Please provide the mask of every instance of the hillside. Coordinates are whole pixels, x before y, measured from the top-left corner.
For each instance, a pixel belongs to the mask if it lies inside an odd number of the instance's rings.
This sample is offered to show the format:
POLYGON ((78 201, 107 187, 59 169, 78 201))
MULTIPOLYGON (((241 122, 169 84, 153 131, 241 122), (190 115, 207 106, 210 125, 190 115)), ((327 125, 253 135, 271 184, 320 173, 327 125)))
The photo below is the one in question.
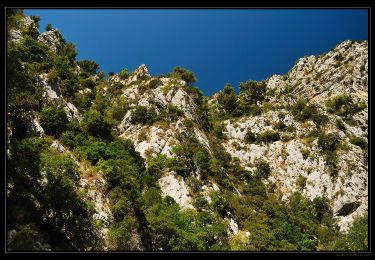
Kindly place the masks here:
POLYGON ((8 14, 7 77, 7 250, 77 251, 135 250, 158 251, 225 251, 230 250, 265 251, 367 250, 368 201, 368 41, 344 41, 325 54, 300 58, 286 75, 274 75, 263 81, 248 81, 239 84, 239 94, 228 84, 219 92, 207 98, 195 85, 195 73, 179 67, 166 75, 152 76, 144 63, 131 73, 126 69, 106 76, 94 61, 77 61, 74 44, 65 41, 60 32, 50 26, 43 33, 39 32, 38 17, 29 17, 15 11, 8 14))

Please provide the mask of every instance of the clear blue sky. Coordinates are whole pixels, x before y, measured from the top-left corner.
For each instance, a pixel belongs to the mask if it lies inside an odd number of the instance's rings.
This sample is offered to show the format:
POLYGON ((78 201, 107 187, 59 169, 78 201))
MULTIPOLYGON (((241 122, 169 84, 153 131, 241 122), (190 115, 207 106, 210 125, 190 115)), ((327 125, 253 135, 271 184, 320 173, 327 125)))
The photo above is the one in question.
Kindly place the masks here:
POLYGON ((287 10, 283 9, 275 10, 159 10, 62 10, 50 9, 40 10, 25 10, 26 15, 36 15, 41 17, 40 29, 42 33, 47 23, 60 30, 67 41, 74 43, 79 54, 77 58, 95 60, 105 72, 118 72, 125 67, 132 71, 144 62, 153 76, 168 73, 176 66, 181 66, 194 72, 199 80, 196 84, 207 96, 223 88, 226 82, 237 88, 238 83, 251 79, 258 80, 265 79, 274 74, 286 74, 297 59, 306 55, 320 54, 327 51, 346 39, 368 40, 368 17, 367 10, 287 10))

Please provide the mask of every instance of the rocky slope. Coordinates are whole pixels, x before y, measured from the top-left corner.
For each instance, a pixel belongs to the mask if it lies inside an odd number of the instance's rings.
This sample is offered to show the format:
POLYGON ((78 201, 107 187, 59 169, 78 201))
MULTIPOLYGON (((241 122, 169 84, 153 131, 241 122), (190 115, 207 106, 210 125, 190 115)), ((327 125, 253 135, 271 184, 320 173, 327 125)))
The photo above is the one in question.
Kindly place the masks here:
MULTIPOLYGON (((323 195, 329 198, 341 231, 346 232, 355 218, 367 212, 368 204, 368 168, 366 160, 367 154, 360 148, 349 142, 350 137, 355 136, 367 139, 368 101, 367 42, 344 41, 326 54, 301 58, 285 76, 274 75, 266 80, 267 88, 275 91, 269 102, 274 106, 293 104, 302 97, 310 104, 316 104, 321 112, 330 118, 323 130, 328 133, 338 133, 340 137, 349 147, 338 154, 339 175, 333 178, 328 173, 326 163, 316 140, 310 143, 304 141, 303 136, 317 127, 313 121, 301 122, 296 121, 288 109, 282 108, 269 111, 258 116, 246 116, 224 121, 225 126, 223 132, 226 138, 222 145, 233 158, 237 158, 245 169, 254 170, 254 161, 264 158, 270 164, 272 174, 265 180, 266 184, 275 186, 282 200, 287 200, 294 191, 299 191, 311 199, 323 195), (352 94, 355 102, 365 102, 366 108, 352 117, 356 121, 352 125, 344 123, 346 130, 339 130, 335 124, 339 116, 330 114, 325 111, 325 103, 328 99, 348 93, 352 94), (244 140, 246 132, 250 129, 256 134, 275 129, 279 121, 295 129, 288 141, 277 141, 270 144, 247 144, 244 140), (303 188, 298 186, 298 181, 301 177, 306 180, 303 188), (306 159, 303 153, 309 154, 306 159)), ((145 66, 141 65, 127 81, 121 81, 116 75, 111 79, 124 84, 123 96, 132 101, 132 105, 154 107, 157 111, 169 104, 173 104, 183 111, 183 115, 175 122, 167 126, 134 124, 131 123, 132 110, 129 110, 119 126, 120 136, 134 141, 136 149, 146 159, 159 154, 163 154, 169 157, 174 156, 171 152, 172 147, 180 142, 177 137, 186 130, 182 120, 195 118, 196 106, 189 95, 181 86, 185 85, 183 81, 177 82, 170 78, 161 78, 161 85, 153 89, 148 89, 143 93, 139 93, 139 84, 131 84, 144 75, 150 77, 145 66)), ((188 192, 183 181, 179 182, 170 174, 161 179, 161 187, 164 193, 173 197, 183 207, 189 206, 188 192), (168 183, 165 179, 172 179, 168 183)), ((210 144, 204 131, 194 127, 194 136, 209 150, 210 144)), ((151 79, 139 83, 147 85, 151 79)))
MULTIPOLYGON (((110 95, 110 102, 116 104, 125 101, 126 111, 112 130, 121 138, 130 140, 144 161, 148 171, 154 158, 179 159, 177 150, 192 138, 198 142, 194 147, 202 157, 205 150, 214 159, 217 152, 228 153, 231 160, 254 176, 258 168, 257 161, 262 160, 270 166, 270 174, 261 180, 279 201, 288 202, 293 193, 299 192, 310 200, 320 197, 327 197, 340 231, 346 234, 356 218, 366 214, 368 210, 368 160, 367 148, 356 145, 352 138, 368 141, 368 42, 345 41, 325 54, 300 58, 286 75, 274 75, 264 81, 267 91, 268 108, 256 115, 245 115, 217 120, 222 126, 220 139, 206 124, 218 108, 220 92, 210 97, 204 97, 187 82, 172 74, 156 77, 151 76, 144 64, 128 75, 115 74, 106 79, 99 80, 97 76, 90 76, 95 88, 85 88, 78 91, 80 95, 95 94, 95 99, 89 102, 93 106, 99 106, 97 101, 110 95), (361 104, 361 108, 343 121, 343 115, 327 110, 327 101, 347 94, 351 95, 353 104, 361 104), (337 133, 340 145, 335 150, 335 174, 330 174, 332 165, 319 142, 319 135, 337 133), (302 98, 306 101, 306 106, 315 105, 317 113, 326 118, 326 122, 321 124, 310 118, 298 121, 292 107, 302 98), (281 137, 269 142, 248 142, 248 132, 258 136, 268 131, 278 131, 281 137)), ((225 192, 241 198, 245 180, 227 173, 227 169, 218 169, 216 176, 205 176, 204 159, 200 162, 192 155, 193 159, 187 174, 178 174, 179 167, 164 167, 156 182, 163 197, 171 197, 181 207, 181 211, 215 211, 211 209, 198 209, 197 202, 201 195, 210 206, 218 193, 225 192)), ((114 220, 107 189, 107 176, 97 167, 77 156, 78 152, 65 146, 55 137, 51 146, 55 151, 73 159, 79 171, 79 185, 75 188, 84 194, 85 200, 93 204, 92 217, 100 222, 99 236, 103 243, 102 249, 107 250, 113 247, 108 236, 108 231, 114 220)), ((63 95, 61 80, 51 81, 47 72, 36 75, 36 85, 43 90, 44 103, 62 106, 68 121, 82 123, 83 113, 72 100, 63 95)), ((35 21, 28 17, 21 19, 22 26, 38 32, 37 41, 45 46, 55 55, 59 56, 65 43, 58 30, 53 29, 40 34, 35 21)), ((228 236, 234 240, 251 242, 252 234, 240 222, 234 211, 226 209, 220 217, 224 222, 228 236)), ((42 137, 46 135, 40 121, 40 114, 34 110, 22 114, 28 123, 24 130, 34 136, 42 137)), ((140 227, 133 227, 130 246, 131 250, 145 250, 147 244, 140 227)), ((13 28, 9 34, 9 41, 20 42, 23 36, 21 28, 13 28)), ((48 241, 35 241, 35 250, 51 250, 48 241)), ((8 146, 15 128, 11 121, 7 121, 8 146)), ((16 235, 16 230, 8 230, 8 245, 16 235)), ((208 158, 211 171, 221 163, 208 158)), ((82 70, 76 63, 72 74, 79 75, 82 70)), ((10 184, 7 191, 8 197, 12 190, 10 184)), ((8 148, 7 158, 12 156, 8 148)))
POLYGON ((337 177, 331 178, 327 171, 326 164, 317 144, 317 140, 306 145, 302 135, 317 128, 313 121, 301 123, 294 120, 289 110, 283 109, 268 112, 258 116, 226 121, 224 133, 228 139, 223 145, 232 156, 239 158, 243 166, 251 168, 252 164, 256 159, 263 158, 270 163, 272 170, 271 176, 266 180, 267 184, 275 184, 279 191, 281 198, 287 200, 290 193, 299 190, 311 200, 323 194, 329 198, 339 225, 342 231, 347 231, 354 218, 365 213, 368 207, 368 177, 367 154, 363 150, 349 142, 350 136, 357 136, 367 139, 368 133, 368 75, 367 71, 368 61, 367 42, 360 43, 346 40, 327 53, 319 56, 310 56, 299 59, 294 67, 284 76, 275 75, 266 80, 268 89, 275 89, 275 97, 270 98, 270 103, 274 105, 285 105, 295 103, 299 97, 304 97, 310 104, 316 104, 329 119, 328 123, 324 130, 329 133, 337 133, 348 144, 348 150, 339 152, 339 172, 337 177), (345 131, 338 129, 335 123, 339 116, 331 115, 325 111, 324 104, 329 98, 349 93, 355 97, 355 102, 365 102, 367 108, 353 116, 355 123, 351 125, 345 123, 345 131), (250 129, 255 133, 259 133, 276 128, 276 124, 281 120, 286 125, 295 128, 292 139, 288 141, 278 141, 266 146, 253 144, 245 144, 244 139, 246 130, 250 129), (297 181, 300 176, 305 177, 306 185, 301 189, 297 185, 297 181), (307 158, 303 157, 303 152, 310 154, 307 158), (348 212, 342 210, 347 207, 352 208, 348 212), (287 87, 291 90, 284 94, 287 87))

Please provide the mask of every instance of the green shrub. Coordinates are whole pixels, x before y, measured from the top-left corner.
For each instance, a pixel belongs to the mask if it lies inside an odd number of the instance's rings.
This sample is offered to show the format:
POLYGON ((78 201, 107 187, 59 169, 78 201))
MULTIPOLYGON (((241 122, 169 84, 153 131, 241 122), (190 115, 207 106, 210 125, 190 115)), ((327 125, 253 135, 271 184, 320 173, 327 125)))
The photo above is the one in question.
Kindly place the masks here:
POLYGON ((255 162, 255 167, 257 168, 255 172, 255 175, 258 177, 262 178, 266 178, 270 175, 271 171, 271 169, 268 162, 267 162, 263 160, 259 160, 255 162))
POLYGON ((304 122, 307 120, 311 120, 316 124, 319 126, 322 125, 326 124, 328 121, 328 117, 325 115, 319 113, 317 106, 313 104, 311 105, 307 105, 307 102, 303 99, 299 99, 296 104, 291 107, 291 111, 296 121, 304 122))
POLYGON ((211 200, 211 205, 212 209, 218 212, 221 216, 225 216, 226 215, 228 210, 229 210, 229 204, 225 197, 218 192, 212 192, 210 195, 212 202, 211 200))
POLYGON ((98 70, 99 70, 99 66, 95 61, 87 60, 83 60, 81 61, 77 61, 77 65, 80 67, 81 71, 81 76, 85 78, 89 77, 90 76, 96 75, 98 70))
POLYGON ((263 81, 259 82, 250 80, 250 81, 243 82, 239 83, 239 86, 240 92, 245 93, 246 101, 250 104, 255 104, 259 101, 263 101, 265 99, 265 95, 267 90, 267 86, 265 82, 266 81, 263 81))
POLYGON ((300 190, 303 190, 305 188, 306 184, 306 182, 307 178, 301 175, 299 176, 298 177, 296 183, 300 190))
POLYGON ((70 148, 73 149, 76 147, 84 145, 87 139, 82 133, 79 133, 75 131, 65 131, 60 137, 60 139, 63 145, 65 145, 70 148))
POLYGON ((181 67, 175 67, 170 75, 167 76, 170 76, 175 77, 185 81, 187 85, 191 85, 197 81, 196 77, 193 72, 190 71, 181 67))
POLYGON ((158 116, 154 108, 152 107, 141 106, 137 106, 132 112, 131 119, 131 123, 134 124, 138 123, 146 125, 150 125, 154 123, 154 122, 158 120, 158 116))
POLYGON ((62 48, 60 52, 60 56, 63 56, 68 58, 71 64, 74 64, 75 59, 77 55, 76 48, 75 50, 75 45, 73 43, 69 42, 70 43, 65 43, 62 48))
POLYGON ((129 74, 128 69, 126 68, 122 70, 118 73, 118 75, 121 79, 125 79, 128 78, 129 74))
POLYGON ((310 150, 308 149, 302 149, 301 152, 302 155, 304 160, 306 160, 310 154, 310 150))
POLYGON ((42 127, 45 131, 45 133, 51 135, 55 137, 59 137, 67 128, 69 122, 66 114, 64 110, 64 109, 58 107, 52 106, 51 107, 47 107, 43 109, 40 113, 40 122, 42 127))
POLYGON ((224 87, 223 91, 220 92, 217 99, 219 105, 222 110, 224 110, 224 112, 228 114, 232 114, 237 107, 237 98, 234 89, 230 84, 226 84, 224 87))
POLYGON ((275 132, 271 130, 268 130, 262 133, 257 136, 257 141, 260 142, 269 143, 274 142, 280 140, 280 136, 278 132, 275 132))
POLYGON ((280 120, 276 123, 275 128, 280 131, 285 131, 287 128, 288 126, 282 121, 280 120))
POLYGON ((123 119, 129 108, 129 104, 127 102, 124 98, 117 98, 113 100, 110 107, 108 107, 105 111, 105 119, 112 125, 118 125, 123 119))
POLYGON ((345 95, 339 95, 334 97, 334 98, 327 100, 325 104, 327 112, 343 117, 347 119, 348 119, 355 114, 363 110, 366 106, 365 102, 360 102, 356 104, 353 101, 353 100, 352 96, 348 94, 343 94, 345 95))
POLYGON ((339 130, 344 131, 346 130, 346 127, 344 123, 341 119, 337 119, 336 122, 336 126, 339 130))
POLYGON ((196 209, 200 211, 200 210, 205 209, 207 208, 209 204, 207 200, 203 195, 199 194, 195 199, 193 203, 193 205, 196 209))
POLYGON ((327 168, 328 168, 329 173, 332 177, 336 177, 338 174, 338 169, 337 164, 338 160, 337 153, 334 151, 326 151, 324 154, 324 156, 327 168))
POLYGON ((335 151, 337 148, 339 144, 340 139, 338 135, 333 133, 325 134, 326 133, 321 133, 318 138, 318 144, 320 148, 324 151, 335 151))
POLYGON ((355 137, 355 136, 349 139, 350 143, 351 143, 365 150, 366 150, 368 146, 367 141, 363 138, 359 137, 355 137))
POLYGON ((106 154, 106 143, 105 143, 101 141, 92 141, 85 146, 82 149, 87 159, 94 165, 101 159, 105 158, 106 154))
POLYGON ((45 31, 51 31, 53 29, 51 24, 47 24, 45 28, 45 31))
POLYGON ((82 128, 84 131, 91 135, 96 137, 109 138, 111 134, 111 129, 110 125, 104 118, 101 113, 94 109, 91 109, 85 113, 81 122, 82 128))
POLYGON ((168 104, 167 106, 162 112, 160 117, 167 120, 171 122, 174 122, 178 120, 178 118, 184 115, 183 111, 176 106, 171 104, 168 104))
POLYGON ((250 130, 248 130, 245 135, 244 140, 245 142, 250 144, 253 143, 257 143, 257 139, 255 134, 250 130))
POLYGON ((159 86, 163 85, 162 81, 158 78, 154 78, 149 82, 148 86, 149 88, 154 89, 158 87, 159 86))

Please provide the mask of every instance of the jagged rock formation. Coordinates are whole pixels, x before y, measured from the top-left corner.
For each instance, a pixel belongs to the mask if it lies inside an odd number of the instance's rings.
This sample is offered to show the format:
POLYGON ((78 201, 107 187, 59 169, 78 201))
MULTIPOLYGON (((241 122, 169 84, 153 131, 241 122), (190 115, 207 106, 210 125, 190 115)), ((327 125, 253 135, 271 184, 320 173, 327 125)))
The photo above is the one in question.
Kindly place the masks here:
POLYGON ((324 158, 319 152, 316 139, 313 143, 307 145, 301 140, 301 136, 314 129, 316 125, 311 121, 300 123, 294 120, 290 112, 284 109, 268 112, 259 116, 244 118, 231 122, 226 120, 224 133, 228 139, 223 145, 232 156, 239 158, 244 167, 250 167, 256 159, 265 158, 271 165, 273 174, 268 178, 267 183, 273 183, 279 188, 280 196, 285 199, 293 192, 299 190, 297 180, 300 175, 306 178, 306 185, 302 190, 303 194, 312 199, 323 194, 329 198, 342 231, 347 231, 354 218, 365 213, 368 206, 368 171, 367 164, 364 159, 367 155, 359 148, 349 142, 349 138, 354 135, 367 139, 368 130, 367 125, 368 116, 367 101, 367 42, 358 43, 351 41, 345 41, 326 54, 317 57, 311 56, 300 59, 285 77, 275 75, 266 80, 267 88, 276 90, 275 96, 269 100, 273 105, 284 105, 295 102, 299 96, 322 108, 322 112, 329 117, 329 122, 326 128, 327 132, 338 133, 348 144, 350 150, 339 153, 339 160, 340 169, 338 177, 332 179, 327 172, 324 158), (334 121, 340 117, 331 115, 324 111, 324 104, 329 98, 348 93, 356 97, 355 102, 366 102, 366 108, 354 116, 357 125, 351 126, 345 123, 345 132, 337 129, 334 121), (291 126, 295 128, 294 139, 286 142, 278 141, 273 143, 268 146, 244 143, 244 139, 247 129, 257 133, 275 129, 280 119, 280 114, 284 115, 282 121, 287 127, 291 126), (348 204, 357 206, 345 214, 339 214, 348 204), (305 148, 311 155, 307 158, 303 158, 302 152, 305 148), (290 86, 292 86, 292 90, 287 94, 278 95, 290 86), (338 60, 342 61, 342 65, 338 65, 338 60))
MULTIPOLYGON (((274 75, 264 81, 267 91, 268 108, 255 115, 245 115, 219 120, 222 127, 220 131, 221 137, 216 136, 211 128, 203 123, 219 109, 219 99, 221 92, 209 97, 202 97, 185 81, 173 74, 156 77, 151 76, 144 63, 129 75, 116 74, 106 79, 100 79, 97 75, 89 77, 95 86, 91 89, 83 87, 69 98, 63 95, 61 80, 49 80, 48 72, 38 73, 35 84, 43 91, 44 103, 57 105, 63 108, 69 122, 78 122, 74 134, 81 130, 85 111, 76 102, 78 95, 93 95, 96 99, 89 100, 88 105, 100 111, 100 98, 110 96, 109 101, 115 103, 121 99, 126 105, 126 110, 111 130, 119 137, 130 140, 135 150, 145 160, 141 163, 148 169, 151 160, 161 155, 172 162, 176 157, 176 148, 192 138, 203 147, 198 153, 201 159, 200 165, 207 163, 212 175, 207 177, 195 158, 185 174, 179 174, 169 166, 159 169, 155 184, 163 197, 170 196, 180 207, 180 212, 213 212, 216 207, 222 207, 218 215, 225 226, 228 238, 246 244, 251 243, 253 231, 241 224, 240 217, 214 194, 222 193, 241 198, 243 190, 238 183, 246 183, 245 177, 228 175, 227 169, 214 169, 222 162, 206 159, 219 151, 228 154, 229 160, 252 176, 256 176, 258 160, 262 160, 269 165, 270 173, 261 180, 278 201, 288 202, 295 192, 299 192, 310 200, 320 197, 327 197, 340 231, 346 234, 357 218, 366 214, 368 210, 368 159, 367 149, 361 148, 351 140, 355 137, 368 142, 368 42, 344 41, 326 54, 301 58, 286 75, 274 75), (342 120, 340 114, 327 111, 326 101, 345 94, 351 94, 354 104, 364 104, 363 109, 353 114, 350 120, 342 120), (340 139, 341 146, 337 151, 336 174, 330 174, 330 165, 317 137, 311 138, 318 130, 322 133, 336 133, 340 139), (318 112, 328 120, 324 125, 312 120, 297 120, 291 109, 302 97, 308 105, 315 105, 318 112), (266 131, 280 131, 281 138, 268 142, 251 142, 247 140, 249 131, 258 136, 266 131), (142 114, 141 119, 137 118, 137 114, 142 114), (205 112, 209 115, 203 120, 205 112), (207 158, 202 151, 207 151, 207 158)), ((115 184, 107 182, 108 176, 103 171, 103 158, 114 156, 112 150, 101 147, 90 147, 89 152, 64 146, 55 135, 51 147, 57 152, 73 159, 79 171, 79 187, 75 188, 84 194, 84 200, 92 204, 92 216, 99 224, 99 239, 103 241, 101 248, 105 250, 116 248, 112 242, 117 233, 108 234, 116 216, 112 210, 139 217, 137 225, 125 218, 117 221, 125 223, 121 230, 131 229, 126 248, 133 250, 147 250, 151 241, 144 232, 150 228, 140 207, 135 210, 123 201, 111 205, 107 187, 115 184), (86 152, 99 157, 96 163, 92 158, 79 159, 86 152)), ((40 34, 34 39, 47 47, 55 55, 59 55, 65 43, 58 30, 53 29, 40 34)), ((22 120, 27 122, 23 130, 30 136, 42 137, 46 135, 40 121, 40 114, 34 110, 21 114, 22 120)), ((41 237, 33 246, 34 250, 52 250, 48 239, 41 237)), ((22 26, 39 32, 35 20, 25 16, 21 21, 22 26)), ((9 41, 19 42, 22 38, 22 30, 14 27, 9 34, 9 41)), ((7 146, 15 131, 13 122, 7 121, 7 146)), ((104 109, 94 121, 94 128, 100 124, 108 111, 104 109)), ((72 73, 78 77, 83 69, 73 62, 72 73)), ((17 231, 8 229, 8 242, 12 243, 17 231)), ((7 198, 14 191, 14 182, 7 185, 7 198)), ((42 169, 40 184, 45 185, 45 173, 42 169)), ((97 141, 99 135, 95 132, 89 142, 97 141)), ((145 176, 135 176, 131 186, 136 183, 135 179, 145 176)), ((111 198, 118 196, 121 192, 117 191, 111 198)), ((8 147, 7 158, 12 156, 8 147)), ((139 190, 142 196, 147 190, 139 190)), ((99 146, 108 145, 102 141, 99 146)))
POLYGON ((62 46, 62 37, 60 33, 57 29, 51 29, 53 30, 46 31, 42 33, 38 36, 38 41, 42 43, 48 47, 49 49, 55 53, 60 53, 62 46))

